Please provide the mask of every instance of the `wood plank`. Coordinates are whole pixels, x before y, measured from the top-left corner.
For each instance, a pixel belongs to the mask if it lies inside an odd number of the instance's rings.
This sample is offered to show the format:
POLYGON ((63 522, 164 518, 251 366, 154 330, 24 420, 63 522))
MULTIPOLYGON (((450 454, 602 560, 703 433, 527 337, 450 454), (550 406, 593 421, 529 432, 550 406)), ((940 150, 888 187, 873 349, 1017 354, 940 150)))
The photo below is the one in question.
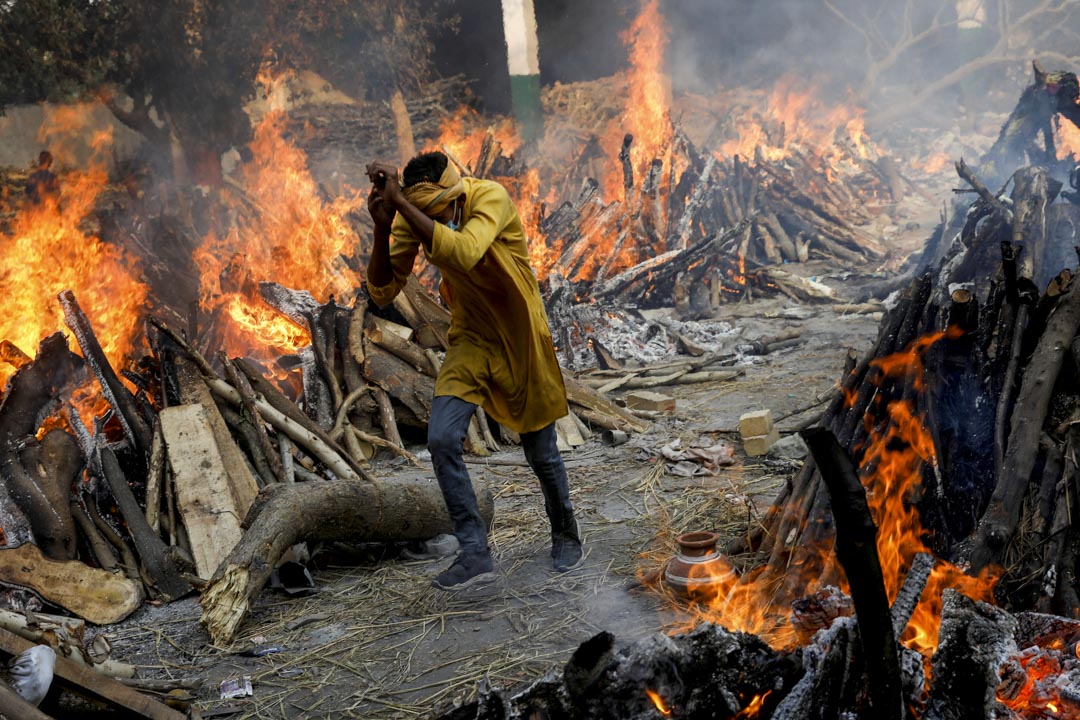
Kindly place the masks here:
POLYGON ((40 549, 29 542, 17 547, 0 549, 0 582, 30 589, 48 602, 63 608, 95 624, 109 624, 121 621, 140 606, 143 598, 141 586, 120 574, 91 567, 80 561, 54 561, 43 556, 40 549))
POLYGON ((230 432, 215 403, 214 398, 199 372, 191 362, 184 359, 177 359, 177 365, 181 388, 181 402, 187 404, 198 404, 203 407, 215 439, 218 452, 225 468, 229 482, 228 490, 234 499, 234 505, 241 521, 245 516, 259 490, 258 485, 244 458, 243 453, 233 440, 230 432))
POLYGON ((205 408, 202 404, 175 406, 163 409, 159 416, 170 465, 174 471, 177 506, 187 529, 198 576, 208 580, 242 536, 241 523, 247 508, 239 509, 231 492, 229 476, 205 408))
MULTIPOLYGON (((79 692, 136 714, 140 717, 152 720, 186 720, 186 715, 167 706, 150 697, 117 682, 108 677, 57 654, 54 672, 54 684, 58 682, 79 692)), ((0 627, 0 651, 14 656, 36 645, 0 627)))
POLYGON ((7 720, 51 720, 52 716, 45 714, 34 705, 24 699, 13 690, 9 688, 4 684, 0 682, 0 708, 2 712, 1 717, 7 720))

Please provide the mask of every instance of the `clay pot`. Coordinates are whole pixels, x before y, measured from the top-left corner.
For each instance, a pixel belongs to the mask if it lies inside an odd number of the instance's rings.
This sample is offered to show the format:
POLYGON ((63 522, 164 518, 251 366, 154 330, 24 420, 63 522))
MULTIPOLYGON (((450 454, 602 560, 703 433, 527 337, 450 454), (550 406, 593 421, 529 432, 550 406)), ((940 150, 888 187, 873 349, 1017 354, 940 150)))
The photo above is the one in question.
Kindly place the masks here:
POLYGON ((726 589, 735 578, 735 572, 716 548, 718 536, 715 532, 701 531, 687 533, 676 538, 679 549, 677 555, 667 562, 664 572, 665 584, 678 596, 699 601, 706 600, 716 595, 719 589, 726 589))

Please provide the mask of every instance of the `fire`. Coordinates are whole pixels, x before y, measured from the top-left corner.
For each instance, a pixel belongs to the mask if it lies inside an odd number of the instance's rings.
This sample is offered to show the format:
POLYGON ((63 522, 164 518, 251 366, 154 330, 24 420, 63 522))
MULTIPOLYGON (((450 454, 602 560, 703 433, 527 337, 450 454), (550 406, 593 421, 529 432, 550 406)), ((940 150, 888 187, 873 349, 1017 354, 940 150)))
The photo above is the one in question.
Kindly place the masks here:
POLYGON ((361 207, 363 200, 359 192, 329 200, 321 199, 318 186, 307 167, 307 155, 285 138, 285 77, 260 77, 265 86, 270 108, 256 126, 251 147, 254 159, 244 166, 238 184, 224 191, 231 199, 236 215, 228 227, 210 232, 194 255, 200 270, 204 307, 231 321, 233 333, 225 332, 224 344, 231 352, 275 348, 274 354, 293 352, 309 343, 308 332, 268 311, 257 294, 257 283, 270 280, 290 288, 308 290, 321 303, 333 296, 346 297, 357 284, 357 279, 340 258, 354 254, 359 242, 348 215, 361 207))
POLYGON ((650 689, 646 689, 646 693, 656 708, 662 715, 667 716, 671 715, 671 709, 666 704, 663 698, 656 692, 650 689))
MULTIPOLYGON (((906 401, 898 400, 884 408, 884 420, 871 430, 859 471, 867 492, 867 500, 878 531, 877 542, 889 600, 894 600, 916 553, 931 551, 922 539, 923 531, 920 516, 910 501, 920 491, 923 465, 936 462, 933 440, 923 426, 923 420, 906 401)), ((795 565, 784 568, 760 567, 743 575, 720 575, 705 597, 690 607, 692 622, 711 621, 734 631, 755 633, 777 648, 792 647, 798 640, 787 616, 791 587, 789 576, 801 572, 795 565)), ((953 588, 974 599, 992 603, 996 578, 989 569, 975 578, 964 574, 957 566, 938 560, 912 620, 900 641, 928 657, 936 648, 943 590, 953 588)), ((874 362, 882 378, 906 378, 917 390, 925 387, 923 355, 936 342, 957 332, 953 330, 922 337, 905 350, 874 362)), ((803 577, 798 585, 800 592, 813 591, 817 578, 803 577)), ((809 549, 823 560, 831 554, 831 547, 809 549)))
POLYGON ((765 700, 772 691, 768 691, 760 695, 755 695, 747 705, 735 716, 735 720, 752 720, 758 717, 764 705, 765 700))
POLYGON ((1024 718, 1043 718, 1049 714, 1069 718, 1080 717, 1080 706, 1069 696, 1061 691, 1068 686, 1068 676, 1062 663, 1064 658, 1060 652, 1036 646, 1032 646, 1008 658, 999 669, 999 683, 995 699, 1014 713, 1013 717, 1024 718))
MULTIPOLYGON (((85 167, 72 168, 75 158, 72 149, 76 138, 91 134, 88 124, 93 113, 88 105, 75 105, 58 108, 45 107, 46 118, 39 132, 39 141, 52 150, 60 181, 60 198, 48 198, 38 206, 26 204, 18 208, 6 235, 0 232, 0 262, 7 307, 0 325, 0 338, 27 354, 34 354, 41 339, 57 331, 67 331, 57 296, 65 290, 72 290, 92 322, 106 356, 116 368, 135 349, 149 288, 140 280, 138 264, 121 249, 104 242, 95 234, 93 219, 95 204, 108 183, 106 163, 112 140, 111 132, 93 133, 92 156, 85 167)), ((7 362, 0 364, 0 382, 6 382, 16 367, 7 362)))
POLYGON ((789 75, 777 82, 761 107, 747 110, 733 126, 739 129, 737 135, 723 144, 717 154, 721 159, 739 156, 752 159, 760 155, 771 162, 781 160, 798 148, 814 148, 835 164, 841 163, 844 155, 836 145, 843 142, 856 157, 865 159, 873 157, 877 151, 866 133, 860 108, 844 104, 829 108, 815 95, 814 88, 789 75))

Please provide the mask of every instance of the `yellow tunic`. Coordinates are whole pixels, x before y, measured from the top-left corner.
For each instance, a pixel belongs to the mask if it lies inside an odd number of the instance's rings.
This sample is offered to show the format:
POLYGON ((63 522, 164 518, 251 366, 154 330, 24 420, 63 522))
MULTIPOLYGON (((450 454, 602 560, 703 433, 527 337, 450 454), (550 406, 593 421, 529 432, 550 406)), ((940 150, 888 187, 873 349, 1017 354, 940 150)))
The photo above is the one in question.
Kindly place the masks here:
MULTIPOLYGON (((527 242, 519 215, 504 187, 495 182, 464 177, 466 198, 462 225, 457 232, 437 222, 427 259, 441 271, 440 293, 450 309, 452 319, 447 353, 435 385, 435 396, 454 396, 479 405, 496 421, 518 433, 537 431, 568 413, 565 389, 536 277, 530 265, 527 242)), ((400 213, 393 222, 390 255, 394 278, 384 287, 368 286, 370 297, 379 305, 388 305, 406 283, 421 243, 400 213)))

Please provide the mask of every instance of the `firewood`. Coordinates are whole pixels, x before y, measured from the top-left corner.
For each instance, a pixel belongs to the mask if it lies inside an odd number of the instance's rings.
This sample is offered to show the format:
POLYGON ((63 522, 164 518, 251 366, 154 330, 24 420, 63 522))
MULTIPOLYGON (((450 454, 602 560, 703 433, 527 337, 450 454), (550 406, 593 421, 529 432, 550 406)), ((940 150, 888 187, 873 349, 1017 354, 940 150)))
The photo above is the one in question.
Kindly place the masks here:
POLYGON ((116 412, 126 436, 140 454, 144 462, 149 453, 152 439, 152 434, 147 423, 139 411, 134 398, 128 389, 123 385, 108 361, 97 339, 89 320, 82 311, 73 293, 69 290, 60 293, 59 299, 65 313, 65 322, 72 331, 78 342, 87 365, 95 375, 104 396, 116 412))
POLYGON ((48 558, 56 560, 69 560, 76 558, 76 539, 74 522, 69 513, 69 499, 72 485, 85 464, 78 442, 64 430, 55 428, 44 435, 40 441, 30 438, 16 456, 1 464, 12 496, 28 516, 37 545, 48 558))
POLYGON ((240 394, 243 404, 243 409, 251 421, 245 424, 250 426, 256 435, 257 446, 261 451, 258 455, 268 468, 270 481, 284 482, 284 474, 277 451, 274 447, 267 433, 263 419, 256 404, 254 391, 246 375, 240 372, 223 351, 218 358, 224 369, 228 380, 240 394))
MULTIPOLYGON (((241 448, 245 453, 246 459, 254 469, 254 475, 257 485, 261 489, 267 485, 279 482, 278 478, 270 467, 266 456, 266 452, 262 446, 256 430, 246 413, 242 414, 231 406, 227 401, 217 398, 217 408, 241 448)), ((274 457, 278 457, 277 450, 272 450, 274 457)))
MULTIPOLYGON (((106 703, 111 711, 118 708, 125 714, 149 720, 185 720, 187 716, 102 674, 91 670, 85 666, 62 655, 57 655, 55 663, 53 684, 106 703)), ((9 655, 17 655, 33 647, 34 643, 0 628, 0 650, 9 655)))
POLYGON ((1013 418, 1023 418, 1022 422, 1012 422, 1000 475, 990 503, 980 523, 971 557, 972 567, 977 570, 992 562, 999 561, 1006 545, 1013 537, 1020 514, 1020 501, 1030 481, 1036 458, 1039 434, 1048 409, 1057 377, 1064 363, 1066 349, 1080 326, 1080 293, 1075 288, 1064 296, 1048 321, 1034 353, 1024 372, 1013 413, 1013 418))
POLYGON ((33 643, 50 645, 60 655, 115 679, 132 678, 136 673, 135 666, 109 658, 93 651, 93 646, 87 648, 85 640, 86 623, 83 619, 37 612, 17 612, 0 609, 0 627, 33 643))
MULTIPOLYGON (((564 372, 563 376, 568 400, 590 411, 589 416, 589 421, 609 429, 631 429, 637 432, 642 432, 648 427, 648 423, 643 422, 624 409, 616 405, 593 391, 580 381, 564 372), (600 418, 609 418, 600 423, 600 418), (611 427, 614 422, 618 427, 611 427)), ((579 411, 579 416, 586 417, 583 413, 579 411)))
POLYGON ((98 466, 115 499, 136 547, 144 577, 154 592, 167 602, 176 599, 190 592, 191 586, 182 576, 175 557, 148 524, 111 449, 107 447, 99 447, 98 466))
POLYGON ((47 601, 95 624, 108 624, 119 622, 140 607, 143 599, 141 585, 113 572, 91 567, 77 560, 55 561, 44 557, 36 546, 28 543, 17 547, 0 548, 0 582, 30 589, 47 601))
MULTIPOLYGON (((343 396, 340 384, 334 371, 333 362, 333 354, 334 341, 326 336, 324 327, 319 319, 321 314, 310 313, 307 317, 308 323, 312 336, 311 350, 315 368, 321 381, 322 386, 329 395, 330 404, 326 406, 327 413, 332 417, 342 402, 343 396)), ((324 424, 324 429, 329 429, 329 424, 324 424)))
MULTIPOLYGON (((230 642, 247 613, 252 598, 261 590, 283 553, 297 542, 343 542, 424 540, 453 530, 439 486, 422 479, 382 478, 375 482, 342 479, 336 482, 275 485, 266 489, 253 506, 243 538, 219 569, 202 595, 202 622, 216 645, 224 645, 230 642)), ((493 498, 484 485, 475 487, 484 523, 490 523, 493 512, 493 498)))
POLYGON ((142 582, 138 560, 133 550, 127 541, 102 515, 93 499, 84 495, 82 508, 89 520, 94 533, 100 537, 105 543, 119 554, 120 558, 119 565, 126 576, 134 582, 142 582))
POLYGON ((354 427, 348 426, 351 431, 359 440, 369 443, 374 446, 386 448, 394 454, 407 459, 412 465, 417 466, 421 464, 418 457, 404 448, 388 440, 359 430, 354 427))
POLYGON ((936 561, 933 555, 926 553, 917 553, 914 558, 905 578, 904 582, 892 604, 890 611, 894 636, 898 639, 903 634, 919 602, 922 593, 926 586, 936 561))
POLYGON ((491 431, 486 413, 482 407, 478 407, 476 413, 476 418, 481 432, 481 436, 488 449, 493 452, 498 452, 500 448, 491 431))
POLYGON ((836 551, 849 582, 863 647, 868 679, 870 699, 875 715, 898 720, 904 716, 896 638, 876 545, 877 532, 866 501, 865 491, 852 462, 831 432, 823 429, 805 431, 803 435, 818 465, 832 501, 832 510, 836 525, 836 551))
MULTIPOLYGON (((180 401, 185 404, 202 406, 227 475, 228 482, 227 487, 231 500, 229 504, 242 518, 259 490, 258 485, 245 460, 243 454, 233 440, 227 426, 218 409, 213 396, 195 365, 186 358, 178 358, 175 362, 177 378, 180 384, 180 401)), ((178 486, 178 492, 183 490, 178 486)))
POLYGON ((53 718, 38 709, 37 705, 26 700, 7 685, 0 682, 0 707, 4 707, 4 717, 8 720, 53 720, 53 718))
POLYGON ((388 393, 393 399, 406 406, 422 422, 426 423, 430 413, 431 400, 434 395, 434 381, 429 375, 419 372, 410 364, 377 345, 369 344, 365 352, 366 359, 363 369, 364 377, 388 393))
MULTIPOLYGON (((340 478, 349 479, 370 478, 366 472, 342 449, 320 429, 315 430, 310 422, 299 421, 292 416, 280 411, 275 405, 271 405, 261 391, 256 397, 256 403, 265 419, 277 429, 321 461, 340 478)), ((240 406, 242 402, 239 392, 222 380, 206 378, 206 381, 212 391, 235 405, 240 406)), ((242 361, 234 361, 251 380, 252 376, 242 361)), ((252 383, 258 388, 259 383, 252 383)))
POLYGON ((69 504, 69 509, 75 523, 79 528, 90 547, 95 560, 100 568, 111 571, 117 569, 117 556, 115 552, 84 511, 82 507, 76 500, 72 499, 69 504))
MULTIPOLYGON (((280 431, 286 432, 291 439, 299 443, 302 447, 308 447, 304 440, 298 440, 297 437, 305 438, 310 434, 325 446, 325 450, 319 449, 330 457, 336 452, 351 468, 352 472, 363 477, 365 472, 347 457, 347 453, 322 428, 317 425, 271 383, 263 377, 250 361, 240 358, 233 358, 234 364, 247 378, 256 394, 256 402, 264 418, 280 431), (287 421, 292 424, 289 430, 282 430, 287 421)), ((239 398, 239 394, 233 395, 229 391, 236 392, 226 383, 211 383, 211 390, 237 404, 232 398, 239 398)))
POLYGON ((413 131, 413 126, 403 94, 400 88, 395 87, 391 92, 389 104, 394 123, 399 162, 403 164, 407 162, 416 155, 416 146, 413 131))
POLYGON ((145 498, 145 515, 148 523, 155 532, 160 532, 160 508, 164 482, 163 481, 165 470, 165 454, 159 419, 155 419, 149 460, 145 498))
MULTIPOLYGON (((409 321, 410 326, 417 332, 417 340, 423 347, 440 347, 445 350, 449 347, 448 334, 451 320, 449 311, 444 307, 425 289, 421 286, 415 275, 410 275, 398 297, 407 299, 407 303, 401 303, 413 309, 412 316, 403 314, 409 321)), ((400 308, 396 301, 395 306, 400 308)))
POLYGON ((368 316, 365 332, 368 339, 373 343, 397 356, 411 365, 418 371, 432 377, 436 374, 422 348, 408 339, 403 337, 389 328, 390 323, 374 316, 368 316))
POLYGON ((375 388, 373 392, 379 411, 380 422, 386 439, 398 447, 403 448, 404 444, 401 438, 398 428, 395 414, 391 402, 389 394, 381 388, 375 388))

